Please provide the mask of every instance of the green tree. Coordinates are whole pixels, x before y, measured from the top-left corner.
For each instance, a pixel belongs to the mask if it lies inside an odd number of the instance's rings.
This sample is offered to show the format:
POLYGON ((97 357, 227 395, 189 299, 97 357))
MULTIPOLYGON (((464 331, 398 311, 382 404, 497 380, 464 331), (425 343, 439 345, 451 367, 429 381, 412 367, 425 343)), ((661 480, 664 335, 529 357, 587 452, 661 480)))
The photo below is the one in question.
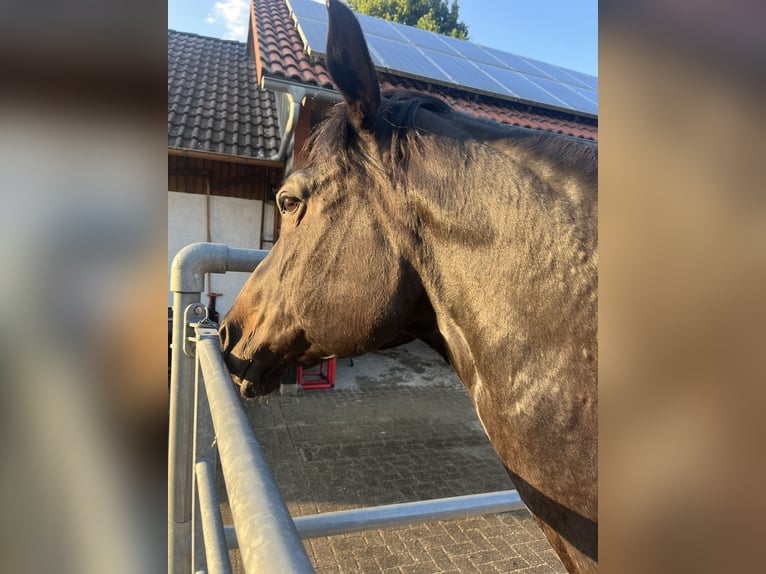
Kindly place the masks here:
POLYGON ((349 0, 348 4, 356 11, 368 15, 462 39, 468 40, 468 29, 465 23, 459 21, 459 13, 458 0, 454 0, 450 3, 446 0, 349 0))

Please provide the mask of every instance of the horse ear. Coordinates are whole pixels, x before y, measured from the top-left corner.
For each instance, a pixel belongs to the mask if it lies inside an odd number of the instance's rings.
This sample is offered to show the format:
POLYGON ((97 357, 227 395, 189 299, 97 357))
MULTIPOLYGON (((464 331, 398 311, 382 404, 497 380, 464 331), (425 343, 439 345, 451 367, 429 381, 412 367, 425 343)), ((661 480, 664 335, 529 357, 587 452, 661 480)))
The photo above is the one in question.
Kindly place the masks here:
POLYGON ((380 93, 377 75, 370 56, 365 39, 358 21, 350 9, 337 0, 327 0, 329 24, 326 53, 326 64, 331 77, 340 90, 350 110, 349 116, 356 128, 369 130, 373 127, 380 101, 380 93))

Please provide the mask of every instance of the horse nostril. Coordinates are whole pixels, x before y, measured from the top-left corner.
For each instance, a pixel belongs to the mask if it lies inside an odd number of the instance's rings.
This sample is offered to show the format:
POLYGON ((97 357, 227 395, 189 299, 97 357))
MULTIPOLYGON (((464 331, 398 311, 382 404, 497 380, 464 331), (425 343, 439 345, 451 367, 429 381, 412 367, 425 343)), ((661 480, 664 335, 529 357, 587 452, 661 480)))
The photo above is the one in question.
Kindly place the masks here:
POLYGON ((219 329, 219 337, 222 350, 223 350, 225 354, 228 350, 229 337, 227 324, 223 323, 219 329))

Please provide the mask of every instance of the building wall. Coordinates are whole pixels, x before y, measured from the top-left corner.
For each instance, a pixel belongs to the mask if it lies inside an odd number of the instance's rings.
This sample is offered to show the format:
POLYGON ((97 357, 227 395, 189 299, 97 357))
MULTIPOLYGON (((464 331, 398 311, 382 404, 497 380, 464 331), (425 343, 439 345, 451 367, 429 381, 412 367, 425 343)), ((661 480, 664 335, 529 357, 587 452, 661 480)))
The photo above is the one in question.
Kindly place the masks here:
MULTIPOLYGON (((260 249, 263 201, 212 195, 210 199, 210 227, 212 242, 225 244, 237 248, 260 249)), ((168 191, 168 282, 170 265, 175 254, 190 243, 206 241, 207 234, 206 195, 168 191)), ((210 274, 212 292, 223 293, 217 300, 217 308, 222 318, 228 310, 250 274, 229 272, 225 274, 210 274)), ((202 301, 207 304, 208 283, 206 283, 202 301)), ((172 306, 172 294, 168 289, 168 306, 172 306)))

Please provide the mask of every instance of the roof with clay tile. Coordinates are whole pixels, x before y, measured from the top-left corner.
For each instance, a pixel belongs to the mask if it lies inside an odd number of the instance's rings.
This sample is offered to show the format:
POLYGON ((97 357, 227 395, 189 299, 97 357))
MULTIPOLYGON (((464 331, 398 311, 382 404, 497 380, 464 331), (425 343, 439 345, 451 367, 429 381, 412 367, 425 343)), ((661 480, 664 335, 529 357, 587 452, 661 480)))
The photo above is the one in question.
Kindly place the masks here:
MULTIPOLYGON (((309 57, 306 53, 302 39, 290 14, 290 10, 285 0, 251 0, 251 31, 259 84, 264 76, 317 87, 336 89, 321 60, 309 57)), ((404 88, 429 93, 440 97, 457 109, 475 116, 503 123, 522 126, 594 140, 598 139, 598 119, 543 108, 434 84, 386 73, 378 73, 383 88, 404 88)))
POLYGON ((201 36, 194 34, 168 30, 168 147, 189 150, 220 153, 251 158, 270 159, 280 147, 280 135, 273 92, 258 90, 255 67, 244 43, 201 36))

